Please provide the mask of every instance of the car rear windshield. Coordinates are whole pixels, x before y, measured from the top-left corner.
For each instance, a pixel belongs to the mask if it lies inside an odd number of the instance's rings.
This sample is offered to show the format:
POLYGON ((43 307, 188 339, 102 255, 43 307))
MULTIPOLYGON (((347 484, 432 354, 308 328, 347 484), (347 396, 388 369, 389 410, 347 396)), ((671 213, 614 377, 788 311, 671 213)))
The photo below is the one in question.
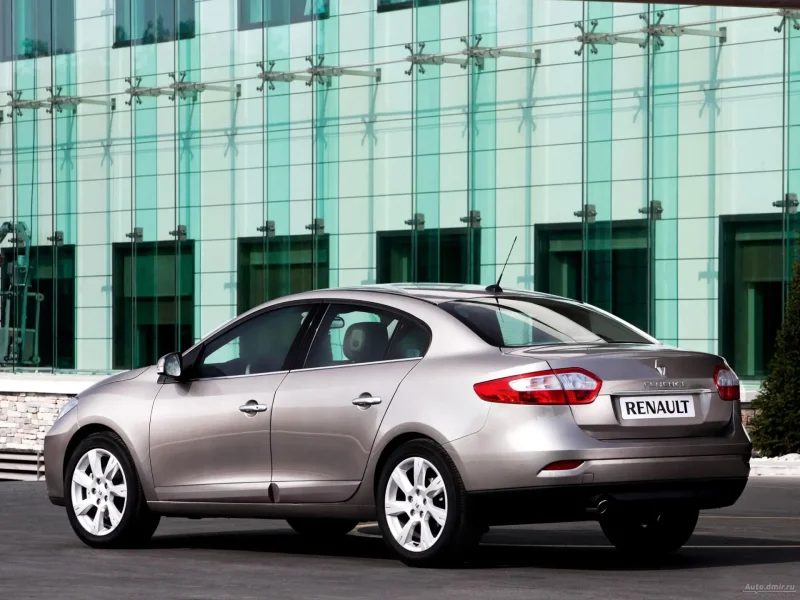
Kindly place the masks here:
POLYGON ((522 347, 542 345, 569 344, 634 343, 651 344, 652 340, 644 337, 633 328, 620 321, 584 305, 550 298, 532 298, 495 297, 445 302, 439 305, 442 309, 455 316, 489 344, 500 347, 522 347))

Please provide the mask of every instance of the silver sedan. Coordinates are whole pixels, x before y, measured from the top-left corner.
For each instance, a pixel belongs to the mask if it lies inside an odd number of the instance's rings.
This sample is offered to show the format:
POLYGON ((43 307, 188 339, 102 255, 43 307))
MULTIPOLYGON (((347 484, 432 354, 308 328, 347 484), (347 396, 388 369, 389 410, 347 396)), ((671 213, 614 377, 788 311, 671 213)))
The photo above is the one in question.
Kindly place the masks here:
POLYGON ((751 445, 740 421, 739 380, 721 357, 669 347, 608 313, 579 302, 531 292, 449 285, 393 285, 307 292, 271 301, 225 324, 186 352, 166 355, 157 365, 111 376, 67 403, 45 440, 48 494, 53 503, 64 506, 76 535, 92 547, 120 547, 146 543, 163 517, 255 517, 285 519, 300 534, 327 538, 346 534, 360 522, 377 519, 388 547, 408 565, 427 565, 462 560, 491 525, 598 520, 611 543, 627 553, 665 554, 684 546, 695 528, 699 510, 732 505, 747 482, 751 445))

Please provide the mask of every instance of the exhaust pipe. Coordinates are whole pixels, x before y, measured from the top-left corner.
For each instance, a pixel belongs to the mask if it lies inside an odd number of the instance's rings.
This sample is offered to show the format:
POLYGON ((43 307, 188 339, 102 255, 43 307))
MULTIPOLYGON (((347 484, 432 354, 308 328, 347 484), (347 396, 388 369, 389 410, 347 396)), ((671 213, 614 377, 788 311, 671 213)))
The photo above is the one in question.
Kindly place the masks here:
POLYGON ((598 515, 602 516, 608 513, 611 507, 611 502, 607 499, 603 499, 598 502, 596 510, 598 515))
POLYGON ((599 516, 604 516, 609 514, 613 508, 612 498, 602 497, 596 503, 592 505, 587 508, 587 512, 599 516))

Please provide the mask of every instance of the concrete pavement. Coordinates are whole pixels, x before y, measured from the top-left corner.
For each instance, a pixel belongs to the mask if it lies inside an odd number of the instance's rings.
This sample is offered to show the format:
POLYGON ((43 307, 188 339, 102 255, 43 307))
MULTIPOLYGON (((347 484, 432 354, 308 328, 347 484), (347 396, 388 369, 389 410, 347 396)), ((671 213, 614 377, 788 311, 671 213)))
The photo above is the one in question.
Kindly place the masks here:
POLYGON ((754 478, 735 507, 703 514, 688 547, 661 565, 630 563, 609 546, 595 523, 498 528, 488 533, 474 561, 459 570, 412 570, 389 557, 374 527, 368 525, 334 544, 312 543, 293 533, 283 521, 188 520, 164 519, 149 549, 126 551, 96 551, 82 545, 73 534, 62 509, 48 504, 42 483, 0 483, 0 596, 2 600, 97 598, 117 600, 295 598, 357 599, 362 598, 512 599, 553 598, 560 599, 589 598, 616 599, 661 598, 747 598, 746 586, 795 585, 796 593, 780 592, 779 597, 800 597, 800 478, 754 478))

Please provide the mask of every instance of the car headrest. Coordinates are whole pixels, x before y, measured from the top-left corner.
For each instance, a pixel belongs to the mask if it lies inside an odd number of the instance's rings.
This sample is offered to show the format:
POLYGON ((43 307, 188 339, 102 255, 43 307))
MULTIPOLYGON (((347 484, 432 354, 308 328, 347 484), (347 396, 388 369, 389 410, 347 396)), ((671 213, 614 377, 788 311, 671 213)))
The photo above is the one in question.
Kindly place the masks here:
POLYGON ((388 347, 388 333, 386 325, 376 322, 367 322, 363 323, 355 323, 348 328, 345 334, 343 344, 343 353, 348 359, 358 363, 379 361, 383 359, 388 347))

